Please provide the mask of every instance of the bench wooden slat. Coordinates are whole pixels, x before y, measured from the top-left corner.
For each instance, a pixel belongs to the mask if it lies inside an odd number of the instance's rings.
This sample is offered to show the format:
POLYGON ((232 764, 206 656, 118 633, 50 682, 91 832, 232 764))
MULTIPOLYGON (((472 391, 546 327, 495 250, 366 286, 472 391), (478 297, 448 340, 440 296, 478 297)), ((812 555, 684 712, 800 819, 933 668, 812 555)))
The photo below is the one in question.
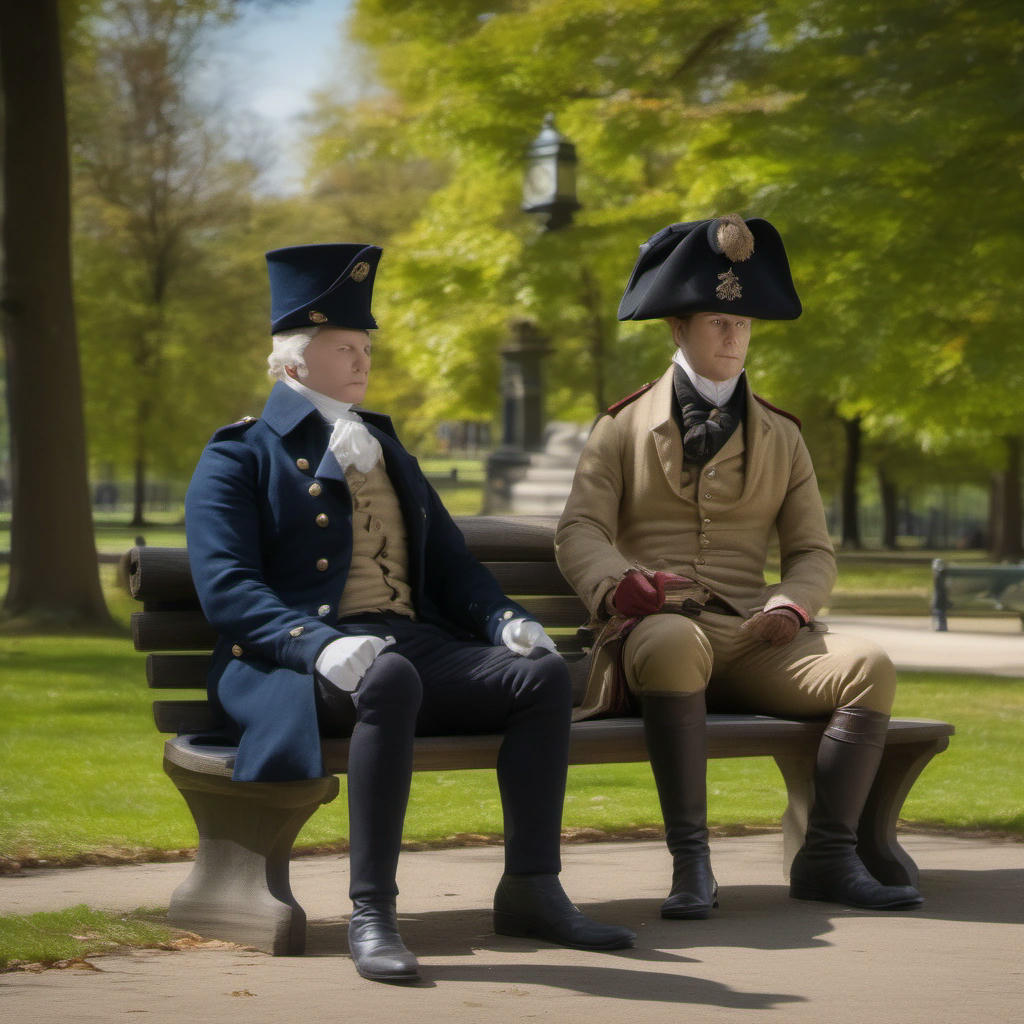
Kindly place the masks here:
POLYGON ((146 661, 146 669, 147 681, 150 688, 163 689, 205 689, 211 657, 208 653, 189 653, 185 654, 148 654, 146 661))
POLYGON ((191 574, 187 552, 184 548, 133 547, 128 553, 129 585, 133 597, 144 602, 152 600, 155 595, 162 601, 187 600, 198 602, 191 574))
MULTIPOLYGON (((147 655, 146 664, 147 683, 151 689, 205 689, 211 656, 205 653, 156 653, 147 655)), ((557 638, 560 653, 571 663, 583 656, 583 640, 574 634, 557 638)))
POLYGON ((454 519, 476 557, 482 562, 497 562, 552 561, 555 528, 558 520, 558 516, 530 516, 512 517, 486 516, 461 516, 454 519))
MULTIPOLYGON (((454 519, 477 558, 484 562, 507 563, 553 562, 553 540, 557 516, 518 517, 514 519, 483 516, 461 516, 454 519)), ((155 598, 161 601, 196 601, 196 594, 185 548, 133 547, 128 554, 129 582, 132 596, 144 603, 155 598)))
MULTIPOLYGON (((135 649, 142 652, 212 650, 218 635, 198 609, 147 611, 133 613, 131 619, 132 635, 135 649)), ((586 613, 580 601, 572 595, 547 597, 525 596, 518 598, 523 606, 548 628, 576 628, 586 619, 586 613)), ((569 649, 573 648, 575 642, 570 642, 569 649)))
POLYGON ((588 618, 585 608, 576 596, 532 596, 522 595, 517 600, 547 628, 578 627, 588 618))
POLYGON ((137 612, 131 615, 132 635, 135 649, 139 651, 211 651, 216 642, 218 634, 207 621, 200 610, 181 611, 137 612))
MULTIPOLYGON (((811 755, 817 747, 825 722, 789 720, 750 715, 708 715, 708 757, 719 758, 764 756, 811 755)), ((572 726, 569 763, 574 765, 616 763, 640 763, 648 761, 642 722, 638 717, 581 721, 572 726)), ((416 771, 492 769, 496 764, 502 738, 500 734, 419 737, 415 740, 413 767, 416 771)), ((209 720, 204 729, 197 729, 197 745, 187 736, 168 742, 167 755, 179 766, 229 776, 235 755, 235 747, 207 746, 217 725, 209 720)), ((896 719, 887 736, 887 746, 915 745, 949 737, 954 728, 946 722, 918 719, 896 719)), ((322 740, 326 771, 330 773, 345 773, 350 741, 334 738, 322 740)))
POLYGON ((484 562, 485 567, 495 576, 505 594, 512 596, 535 594, 576 596, 574 592, 562 575, 554 562, 484 562))
POLYGON ((201 733, 215 731, 223 727, 223 721, 205 700, 162 700, 153 702, 154 721, 159 732, 170 734, 182 734, 201 733))

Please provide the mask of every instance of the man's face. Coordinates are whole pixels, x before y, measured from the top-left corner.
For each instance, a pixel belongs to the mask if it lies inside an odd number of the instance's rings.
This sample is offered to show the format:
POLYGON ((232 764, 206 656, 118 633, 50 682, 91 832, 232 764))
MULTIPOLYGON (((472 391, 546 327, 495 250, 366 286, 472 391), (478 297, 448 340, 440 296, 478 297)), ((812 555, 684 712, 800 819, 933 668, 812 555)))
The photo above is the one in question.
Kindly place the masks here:
POLYGON ((294 368, 288 367, 286 372, 311 389, 336 400, 355 404, 364 401, 371 364, 372 342, 367 332, 335 327, 325 327, 320 330, 305 348, 304 356, 308 372, 306 378, 299 378, 294 368))
POLYGON ((713 381, 725 381, 739 374, 743 367, 751 335, 751 318, 719 313, 697 313, 685 318, 673 317, 669 319, 675 344, 681 349, 689 364, 696 373, 713 381))

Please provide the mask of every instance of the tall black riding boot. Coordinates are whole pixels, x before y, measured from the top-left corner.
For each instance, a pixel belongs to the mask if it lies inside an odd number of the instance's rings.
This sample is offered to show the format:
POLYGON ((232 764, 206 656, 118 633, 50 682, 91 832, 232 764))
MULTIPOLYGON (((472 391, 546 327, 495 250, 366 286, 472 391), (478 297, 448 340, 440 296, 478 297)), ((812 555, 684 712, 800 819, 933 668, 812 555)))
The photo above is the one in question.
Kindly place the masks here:
POLYGON ((396 872, 411 781, 413 740, 422 691, 419 677, 412 665, 400 655, 384 653, 371 666, 354 696, 358 717, 351 736, 347 769, 350 833, 350 896, 354 904, 349 927, 349 948, 359 975, 378 981, 413 981, 419 977, 417 961, 401 940, 396 924, 396 872))
POLYGON ((799 899, 828 901, 866 909, 895 910, 919 906, 924 901, 914 886, 885 886, 871 875, 856 852, 858 823, 882 757, 889 717, 883 713, 856 707, 836 709, 824 733, 818 751, 815 774, 815 795, 804 844, 794 860, 790 876, 790 896, 799 899))
POLYGON ((661 906, 661 917, 673 919, 707 918, 713 908, 718 906, 718 887, 711 870, 706 811, 706 712, 704 691, 691 694, 644 696, 642 706, 645 738, 665 825, 667 846, 673 857, 673 874, 670 894, 661 906))

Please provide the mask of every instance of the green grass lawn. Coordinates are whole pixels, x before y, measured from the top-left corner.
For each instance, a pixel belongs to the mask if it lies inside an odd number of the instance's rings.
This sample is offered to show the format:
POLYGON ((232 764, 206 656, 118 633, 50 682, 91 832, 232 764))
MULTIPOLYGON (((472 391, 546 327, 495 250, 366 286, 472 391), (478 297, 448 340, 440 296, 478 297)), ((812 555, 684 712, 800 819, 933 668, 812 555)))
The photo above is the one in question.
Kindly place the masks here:
MULTIPOLYGON (((159 856, 195 846, 195 833, 185 805, 160 768, 161 738, 153 726, 150 711, 151 692, 144 685, 144 656, 133 651, 129 641, 106 638, 8 637, 0 639, 0 701, 4 711, 0 734, 0 856, 16 861, 40 859, 68 863, 95 856, 159 856)), ((904 808, 905 819, 921 824, 1000 831, 1024 836, 1024 767, 1019 756, 1020 722, 1024 716, 1023 681, 937 674, 905 674, 897 705, 897 714, 946 719, 958 725, 950 749, 933 761, 913 790, 904 808)), ((499 800, 492 772, 416 773, 406 828, 408 842, 436 842, 460 835, 495 835, 501 828, 499 800)), ((593 829, 612 833, 659 825, 660 816, 648 765, 578 766, 571 768, 564 823, 569 830, 593 829)), ((784 788, 773 763, 766 759, 713 760, 709 766, 709 816, 713 825, 777 825, 784 805, 784 788)), ((319 811, 299 836, 299 847, 335 844, 344 839, 347 829, 344 793, 337 801, 319 811)))
POLYGON ((168 947, 175 934, 161 922, 163 912, 136 911, 131 914, 114 914, 91 909, 83 904, 62 911, 0 917, 0 971, 11 969, 21 964, 52 964, 64 961, 77 961, 87 956, 130 947, 168 947))

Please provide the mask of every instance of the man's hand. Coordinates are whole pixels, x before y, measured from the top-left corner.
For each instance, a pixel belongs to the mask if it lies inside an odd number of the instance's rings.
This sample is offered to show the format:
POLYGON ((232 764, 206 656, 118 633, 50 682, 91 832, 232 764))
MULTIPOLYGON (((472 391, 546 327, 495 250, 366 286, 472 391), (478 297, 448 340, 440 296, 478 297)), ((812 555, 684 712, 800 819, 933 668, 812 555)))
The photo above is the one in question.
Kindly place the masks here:
POLYGON ((556 652, 556 646, 553 640, 548 636, 539 622, 524 618, 510 620, 503 628, 501 635, 501 642, 516 655, 527 656, 540 649, 556 652))
POLYGON ((740 629, 749 632, 757 638, 773 646, 784 646, 793 640, 802 624, 800 616, 791 609, 780 607, 767 612, 759 612, 741 625, 740 629))
POLYGON ((355 691, 366 672, 383 649, 395 642, 393 637, 380 638, 375 636, 346 636, 330 642, 322 649, 315 663, 315 670, 329 683, 341 691, 350 693, 355 691))
POLYGON ((612 607, 618 614, 630 617, 643 616, 655 613, 662 608, 665 602, 666 589, 672 589, 674 584, 687 584, 692 582, 677 574, 661 571, 647 573, 637 569, 630 569, 614 590, 611 600, 612 607))

